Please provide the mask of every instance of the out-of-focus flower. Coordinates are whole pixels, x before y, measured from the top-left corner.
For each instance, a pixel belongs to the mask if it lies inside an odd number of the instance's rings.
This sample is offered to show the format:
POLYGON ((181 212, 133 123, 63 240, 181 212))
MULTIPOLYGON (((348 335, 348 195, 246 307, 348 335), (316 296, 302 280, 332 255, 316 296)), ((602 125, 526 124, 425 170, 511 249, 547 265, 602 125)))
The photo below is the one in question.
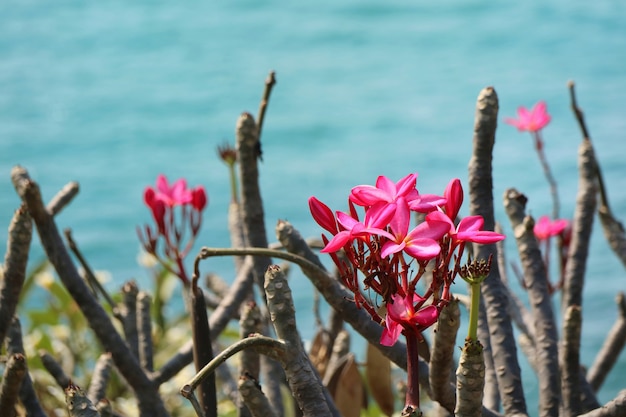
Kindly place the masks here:
POLYGON ((566 219, 558 219, 553 221, 546 215, 540 217, 538 221, 535 224, 533 231, 538 240, 544 240, 549 238, 549 237, 558 235, 562 233, 569 225, 569 221, 566 219))
POLYGON ((548 114, 545 101, 539 101, 530 111, 521 105, 517 111, 518 119, 505 117, 504 122, 514 126, 520 131, 536 132, 544 128, 551 120, 551 116, 548 114))

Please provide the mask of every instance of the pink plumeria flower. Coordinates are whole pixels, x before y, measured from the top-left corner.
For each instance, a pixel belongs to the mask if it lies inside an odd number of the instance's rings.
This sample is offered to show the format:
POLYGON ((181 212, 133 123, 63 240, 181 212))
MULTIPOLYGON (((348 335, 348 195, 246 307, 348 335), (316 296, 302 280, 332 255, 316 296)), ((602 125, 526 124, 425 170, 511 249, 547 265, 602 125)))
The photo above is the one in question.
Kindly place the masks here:
POLYGON ((436 306, 430 305, 420 309, 425 300, 417 294, 413 294, 413 299, 409 301, 408 297, 403 297, 398 294, 392 294, 392 302, 386 304, 387 314, 385 321, 385 327, 381 336, 380 343, 385 346, 391 346, 396 343, 402 331, 406 327, 413 328, 419 332, 433 325, 437 320, 439 315, 439 311, 436 306))
POLYGON ((390 240, 383 245, 381 253, 382 258, 403 251, 414 258, 420 260, 430 260, 437 256, 440 252, 441 248, 438 242, 449 229, 448 223, 436 220, 428 221, 423 222, 409 232, 409 226, 411 217, 408 203, 401 196, 397 201, 396 211, 394 217, 390 220, 390 225, 393 235, 390 240))
POLYGON ((337 221, 344 229, 336 234, 321 251, 324 253, 336 252, 355 239, 360 238, 367 239, 372 235, 382 235, 392 239, 392 236, 383 229, 389 222, 394 215, 396 208, 396 204, 386 204, 381 208, 375 206, 371 209, 366 211, 365 218, 362 223, 353 217, 345 213, 337 211, 336 215, 337 221))
POLYGON ((544 128, 550 121, 551 117, 547 112, 545 101, 539 101, 530 111, 521 105, 517 111, 518 117, 517 119, 513 118, 505 118, 503 122, 515 126, 520 131, 536 132, 544 128))
POLYGON ((470 242, 482 244, 488 244, 497 242, 503 240, 506 236, 492 231, 486 231, 482 230, 484 223, 484 219, 479 215, 464 217, 456 227, 450 218, 444 213, 438 211, 430 213, 426 216, 426 220, 434 220, 447 222, 449 229, 448 233, 455 245, 461 242, 470 242))
POLYGON ((357 186, 352 189, 349 198, 354 204, 366 207, 375 205, 379 203, 394 203, 399 197, 403 197, 409 201, 415 199, 418 195, 416 187, 417 174, 412 173, 406 176, 395 183, 388 178, 382 175, 377 178, 376 186, 366 185, 357 186))
POLYGON ((186 180, 182 178, 176 181, 170 186, 165 175, 161 174, 157 178, 156 184, 155 197, 164 202, 167 206, 172 207, 178 205, 184 205, 192 202, 193 198, 192 191, 187 188, 186 180))
POLYGON ((533 231, 538 240, 542 241, 548 239, 549 237, 558 235, 562 233, 569 225, 569 221, 565 219, 558 219, 553 221, 546 215, 539 218, 534 227, 533 231))

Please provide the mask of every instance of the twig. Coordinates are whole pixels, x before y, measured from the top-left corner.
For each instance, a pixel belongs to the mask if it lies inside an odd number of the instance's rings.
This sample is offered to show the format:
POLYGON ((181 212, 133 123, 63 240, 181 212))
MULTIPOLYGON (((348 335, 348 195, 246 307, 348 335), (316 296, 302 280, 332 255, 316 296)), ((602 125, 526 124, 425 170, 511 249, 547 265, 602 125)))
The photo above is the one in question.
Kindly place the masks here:
MULTIPOLYGON (((193 275, 190 293, 191 321, 193 348, 193 353, 195 369, 198 371, 213 359, 213 353, 210 335, 210 331, 203 291, 197 284, 200 275, 196 268, 193 275)), ((199 387, 200 401, 205 417, 217 417, 217 406, 215 374, 211 374, 205 378, 199 387)))
POLYGON ((620 292, 617 296, 616 302, 618 307, 619 316, 610 330, 608 335, 605 340, 601 349, 597 355, 592 365, 587 372, 587 378, 594 391, 598 391, 602 385, 606 377, 616 362, 621 352, 626 344, 626 300, 624 294, 620 292))
POLYGON ((621 390, 615 398, 600 408, 591 411, 585 414, 580 415, 579 417, 620 417, 626 415, 626 390, 621 390))
POLYGON ((15 213, 9 226, 8 232, 7 247, 4 263, 1 273, 3 278, 0 281, 0 346, 3 344, 6 334, 16 310, 21 291, 25 280, 29 249, 32 236, 32 222, 25 205, 21 205, 15 213))
POLYGON ((555 316, 553 311, 548 278, 546 269, 538 243, 533 231, 534 221, 531 217, 525 215, 525 204, 527 200, 525 196, 514 189, 508 189, 504 196, 504 207, 510 219, 517 245, 524 274, 524 280, 530 302, 534 319, 534 344, 535 358, 539 382, 539 416, 558 416, 559 412, 560 392, 560 379, 558 355, 558 339, 555 316))
POLYGON ((95 365, 87 394, 87 396, 92 403, 97 403, 106 397, 106 390, 109 382, 112 362, 111 354, 107 352, 100 355, 95 365))
MULTIPOLYGON (((242 339, 247 337, 251 334, 260 333, 261 329, 262 317, 261 311, 255 303, 251 301, 243 305, 241 309, 241 318, 239 323, 240 329, 240 336, 242 339)), ((258 381, 260 374, 260 358, 258 353, 253 350, 245 350, 241 353, 240 362, 240 370, 239 374, 240 380, 239 384, 244 380, 258 381)), ((251 408, 241 392, 241 384, 239 390, 242 395, 241 400, 238 405, 239 409, 239 417, 255 415, 255 411, 251 408)), ((250 395, 254 395, 254 392, 249 392, 250 395)), ((268 400, 263 396, 266 402, 268 400)))
POLYGON ((234 355, 247 348, 255 349, 266 355, 270 355, 276 358, 284 354, 286 349, 285 342, 281 341, 265 336, 258 334, 253 334, 246 338, 236 342, 217 355, 206 365, 186 384, 181 389, 181 393, 185 398, 189 398, 205 377, 214 372, 217 367, 234 355))
MULTIPOLYGON (((236 313, 240 305, 248 296, 252 287, 252 277, 251 272, 253 264, 251 256, 247 258, 232 284, 228 293, 222 300, 219 306, 214 310, 209 319, 209 326, 211 330, 211 340, 215 340, 220 333, 224 330, 231 319, 236 313)), ((153 383, 158 386, 171 378, 186 366, 193 361, 193 343, 189 341, 159 370, 153 374, 152 379, 153 383)))
POLYGON ((50 200, 45 209, 51 214, 49 215, 55 216, 61 212, 73 199, 77 195, 79 191, 79 184, 76 182, 69 182, 50 200))
POLYGON ((153 352, 152 329, 152 318, 151 314, 152 298, 148 292, 140 291, 137 296, 137 305, 136 309, 137 313, 138 346, 140 364, 146 371, 151 372, 153 371, 153 352))
POLYGON ((48 352, 41 350, 39 352, 39 356, 42 363, 46 369, 51 375, 55 380, 58 385, 63 389, 67 388, 71 382, 70 378, 67 376, 61 366, 48 352))
POLYGON ((270 403, 261 390, 257 381, 250 377, 246 376, 241 376, 238 383, 238 388, 242 398, 252 417, 275 417, 275 414, 271 407, 270 403))
MULTIPOLYGON (((38 399, 34 389, 32 380, 28 372, 27 366, 25 363, 26 369, 19 391, 20 400, 26 411, 28 417, 47 417, 38 399)), ((23 343, 22 333, 20 321, 16 315, 12 321, 7 334, 7 355, 10 356, 18 354, 25 355, 23 343)))
MULTIPOLYGON (((241 198, 240 213, 244 238, 247 246, 264 248, 268 247, 268 242, 265 227, 264 208, 261 196, 259 184, 258 158, 260 154, 259 130, 252 115, 248 113, 242 113, 237 121, 236 128, 236 147, 239 160, 239 174, 241 185, 241 198)), ((279 381, 284 378, 278 376, 281 371, 276 363, 272 363, 267 357, 262 357, 262 371, 273 375, 267 375, 265 388, 269 400, 279 417, 282 417, 283 404, 279 381)), ((268 257, 255 257, 253 271, 255 281, 261 292, 262 296, 266 297, 262 291, 265 271, 273 261, 268 257)), ((268 335, 270 331, 267 322, 263 333, 268 335)))
POLYGON ((23 378, 27 371, 26 363, 26 359, 24 355, 20 353, 16 353, 9 356, 9 358, 5 366, 4 373, 2 377, 2 382, 0 386, 0 409, 5 417, 15 417, 16 415, 15 405, 17 404, 19 397, 19 393, 23 378))
POLYGON ((324 390, 319 383, 319 377, 315 371, 301 343, 301 339, 296 326, 295 310, 291 291, 283 274, 278 266, 273 265, 268 268, 265 277, 265 283, 264 287, 271 319, 278 338, 286 343, 286 354, 278 359, 283 366, 291 390, 302 412, 304 417, 339 415, 333 402, 327 402, 327 398, 324 394, 324 390))
MULTIPOLYGON (((494 264, 488 277, 481 286, 481 290, 487 315, 494 366, 497 370, 498 386, 503 408, 506 415, 518 414, 527 416, 527 409, 521 379, 521 372, 517 358, 516 345, 510 318, 507 313, 508 309, 508 299, 499 275, 498 264, 494 264)), ((490 86, 480 92, 477 100, 473 141, 473 152, 469 164, 469 177, 470 215, 482 215, 484 222, 484 230, 493 230, 495 225, 493 203, 492 153, 495 142, 495 134, 498 112, 498 100, 495 90, 490 86)), ((475 252, 477 259, 487 259, 491 256, 497 256, 495 245, 480 245, 475 252)))
POLYGON ((439 402, 446 410, 454 410, 456 402, 455 393, 450 383, 450 376, 453 369, 454 359, 454 353, 457 333, 460 326, 460 312, 458 300, 454 299, 443 308, 438 319, 437 328, 434 334, 432 345, 432 351, 430 363, 430 383, 432 395, 432 399, 439 402))
POLYGON ((74 254, 84 270, 86 275, 87 281, 94 294, 97 298, 97 293, 101 294, 109 305, 114 316, 117 319, 121 322, 123 322, 123 318, 116 303, 102 285, 93 272, 93 271, 82 254, 76 243, 73 239, 71 229, 66 227, 64 234, 68 243, 68 246, 74 254))
POLYGON ((54 220, 43 204, 38 184, 31 179, 25 169, 19 166, 12 169, 11 175, 14 186, 19 196, 27 205, 29 212, 35 223, 43 246, 48 257, 61 280, 78 305, 104 349, 111 352, 114 361, 118 369, 135 392, 137 397, 140 411, 142 416, 168 416, 163 403, 156 389, 141 368, 138 362, 116 330, 106 312, 89 291, 73 263, 64 245, 54 220))
POLYGON ((124 305, 123 316, 123 328, 126 341, 132 353, 137 360, 139 359, 139 339, 137 325, 137 296, 139 292, 137 285, 134 281, 127 281, 122 287, 123 301, 124 305))
POLYGON ((275 75, 275 71, 270 71, 265 81, 265 88, 262 99, 260 103, 259 111, 258 116, 258 137, 259 143, 258 147, 259 155, 259 159, 261 156, 261 148, 260 141, 265 114, 268 106, 270 96, 273 88, 276 83, 275 75))
POLYGON ((71 384, 65 389, 66 403, 70 417, 100 417, 100 414, 94 405, 80 388, 72 384, 71 384))
POLYGON ((579 184, 576 205, 572 227, 572 238, 566 266, 562 302, 564 311, 571 305, 582 306, 582 293, 586 266, 596 205, 597 184, 596 180, 594 151, 589 140, 583 139, 579 149, 579 184))
MULTIPOLYGON (((605 236, 609 244, 622 263, 626 266, 626 236, 623 224, 615 218, 610 208, 608 198, 608 194, 605 188, 603 177, 599 163, 596 158, 595 163, 595 173, 598 184, 598 188, 600 199, 598 209, 599 218, 603 228, 605 236)), ((570 92, 571 104, 572 110, 578 123, 585 141, 591 142, 591 138, 584 119, 584 115, 577 103, 575 91, 575 85, 573 81, 569 81, 568 86, 570 92)))
POLYGON ((580 383, 580 347, 581 327, 582 319, 580 305, 571 305, 567 307, 563 320, 563 345, 560 353, 562 394, 562 410, 561 415, 568 417, 578 416, 582 411, 580 383))
MULTIPOLYGON (((259 174, 255 148, 258 143, 258 130, 253 118, 249 113, 242 113, 237 122, 236 133, 237 139, 236 144, 239 160, 239 167, 241 182, 241 199, 240 212, 246 245, 252 247, 266 248, 268 244, 265 227, 264 210, 258 180, 259 174)), ((262 288, 265 270, 271 263, 271 259, 266 257, 255 257, 254 262, 254 275, 258 286, 262 288)))

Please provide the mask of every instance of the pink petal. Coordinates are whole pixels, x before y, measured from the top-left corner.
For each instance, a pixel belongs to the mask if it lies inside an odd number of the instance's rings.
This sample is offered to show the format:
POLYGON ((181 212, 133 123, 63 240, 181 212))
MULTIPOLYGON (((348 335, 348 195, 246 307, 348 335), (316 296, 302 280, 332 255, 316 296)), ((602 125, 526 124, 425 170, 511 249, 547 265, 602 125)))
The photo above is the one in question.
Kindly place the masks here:
POLYGON ((380 344, 384 346, 393 346, 397 341, 402 331, 402 326, 397 323, 390 323, 389 320, 386 320, 386 326, 383 330, 380 341, 380 344))
POLYGON ((356 204, 360 206, 371 206, 377 203, 382 202, 389 202, 388 195, 384 191, 370 185, 361 185, 353 188, 349 197, 349 200, 356 204))
POLYGON ((432 325, 437 322, 439 315, 439 311, 436 306, 430 305, 418 311, 413 317, 412 321, 417 324, 423 327, 428 327, 432 325))
POLYGON ((169 195, 169 186, 168 181, 165 175, 161 174, 160 173, 157 177, 156 185, 159 192, 169 195))
POLYGON ((404 238, 408 232, 410 221, 410 212, 409 207, 404 198, 399 198, 397 202, 396 208, 394 216, 390 220, 389 224, 395 236, 400 240, 404 238))
POLYGON ((436 257, 440 253, 441 249, 439 243, 434 240, 427 238, 417 238, 408 242, 404 250, 407 254, 419 260, 423 261, 432 259, 436 257))
POLYGON ((397 211, 397 203, 379 203, 370 207, 366 212, 364 223, 367 227, 382 228, 386 228, 395 216, 397 211))
POLYGON ((342 225, 346 230, 352 230, 355 225, 359 223, 359 222, 349 215, 343 212, 337 211, 336 214, 337 219, 338 223, 342 225))
POLYGON ((440 206, 444 206, 446 203, 446 198, 435 195, 429 194, 418 194, 416 198, 410 200, 409 204, 410 210, 422 213, 427 213, 436 210, 440 206))
POLYGON ((415 190, 417 177, 417 174, 412 173, 399 180, 395 185, 395 195, 400 196, 406 197, 406 195, 415 190))
POLYGON ((341 249, 349 242, 353 239, 350 232, 346 231, 343 231, 336 234, 320 252, 325 253, 335 252, 341 249))
POLYGON ((382 175, 377 178, 376 184, 376 188, 380 189, 380 190, 384 191, 387 197, 387 201, 392 202, 396 194, 396 185, 387 177, 382 175))
POLYGON ((478 215, 474 215, 476 216, 472 216, 464 217, 459 223, 457 229, 458 233, 472 232, 481 230, 484 224, 484 220, 482 216, 478 215))
POLYGON ((394 241, 387 241, 383 246, 381 252, 381 257, 385 258, 390 255, 393 254, 397 253, 401 251, 405 248, 406 244, 403 240, 399 243, 395 243, 394 241))
POLYGON ((472 231, 474 232, 458 233, 456 239, 462 241, 467 241, 482 244, 489 244, 498 242, 505 239, 504 235, 495 232, 489 231, 472 231))

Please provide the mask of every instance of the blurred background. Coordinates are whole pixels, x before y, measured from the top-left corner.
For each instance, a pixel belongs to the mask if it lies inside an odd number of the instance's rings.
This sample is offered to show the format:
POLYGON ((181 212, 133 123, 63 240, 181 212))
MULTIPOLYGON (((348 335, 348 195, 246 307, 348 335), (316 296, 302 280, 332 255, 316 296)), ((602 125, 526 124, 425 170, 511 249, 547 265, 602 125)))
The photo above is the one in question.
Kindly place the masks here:
MULTIPOLYGON (((380 173, 396 180, 411 172, 419 172, 418 189, 424 193, 441 193, 451 177, 460 177, 466 185, 476 97, 484 86, 494 86, 500 99, 500 119, 494 156, 494 190, 498 220, 510 231, 499 201, 506 187, 516 187, 529 197, 528 209, 535 217, 552 212, 549 191, 529 135, 501 122, 505 116, 515 116, 518 105, 529 107, 544 99, 553 118, 544 135, 547 157, 559 186, 562 216, 572 217, 577 187, 576 155, 581 135, 570 109, 567 80, 574 80, 604 174, 614 214, 626 220, 626 190, 623 186, 626 151, 626 5, 616 1, 530 1, 497 4, 471 0, 452 0, 442 4, 415 1, 323 0, 310 4, 270 1, 186 2, 145 1, 65 2, 9 1, 0 3, 0 252, 6 250, 6 228, 19 202, 8 177, 12 166, 22 164, 40 184, 46 201, 70 180, 79 181, 81 193, 57 219, 61 228, 69 227, 94 269, 110 271, 110 287, 116 289, 131 277, 149 288, 151 274, 138 264, 139 245, 134 228, 152 220, 141 193, 161 173, 206 187, 210 200, 198 246, 229 246, 225 212, 230 198, 226 167, 216 156, 216 146, 234 140, 235 123, 241 111, 257 112, 267 73, 275 69, 277 80, 264 123, 261 180, 269 240, 277 219, 288 219, 305 236, 318 236, 322 230, 310 218, 306 199, 313 194, 333 208, 343 209, 351 186, 373 182, 380 173)), ((582 357, 589 366, 617 314, 613 298, 626 288, 625 272, 608 247, 596 223, 586 281, 582 357)), ((310 284, 296 272, 292 277, 304 339, 312 336, 310 284)), ((612 398, 623 386, 626 358, 624 354, 599 395, 602 403, 612 398)), ((232 280, 231 259, 208 261, 203 267, 232 280)), ((536 398, 536 381, 530 370, 524 380, 531 398, 536 398)), ((32 264, 44 256, 35 237, 32 264)), ((514 240, 508 239, 509 259, 515 261, 514 240)))

